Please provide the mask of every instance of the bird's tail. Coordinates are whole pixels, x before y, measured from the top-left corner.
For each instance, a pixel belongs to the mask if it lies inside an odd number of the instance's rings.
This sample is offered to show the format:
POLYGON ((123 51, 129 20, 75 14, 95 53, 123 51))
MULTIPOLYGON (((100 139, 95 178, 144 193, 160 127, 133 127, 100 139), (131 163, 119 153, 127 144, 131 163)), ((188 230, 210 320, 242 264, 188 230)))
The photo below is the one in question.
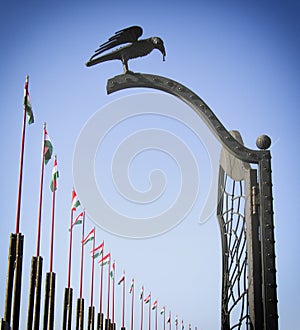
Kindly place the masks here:
POLYGON ((93 65, 107 61, 115 59, 117 58, 115 58, 113 53, 108 54, 104 55, 103 55, 99 57, 94 59, 93 57, 95 56, 92 56, 86 64, 87 67, 93 66, 93 65))

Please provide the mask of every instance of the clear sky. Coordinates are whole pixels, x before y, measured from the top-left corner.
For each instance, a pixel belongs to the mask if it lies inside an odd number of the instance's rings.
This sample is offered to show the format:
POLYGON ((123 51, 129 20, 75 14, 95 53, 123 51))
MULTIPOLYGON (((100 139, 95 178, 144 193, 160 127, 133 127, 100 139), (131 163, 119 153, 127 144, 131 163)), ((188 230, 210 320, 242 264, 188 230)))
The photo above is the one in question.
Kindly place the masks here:
MULTIPOLYGON (((164 40, 167 54, 165 63, 157 50, 146 58, 130 61, 129 66, 132 71, 162 75, 186 85, 203 99, 227 128, 239 130, 247 147, 256 149, 255 142, 258 135, 267 134, 272 138, 272 160, 279 318, 280 328, 293 330, 298 325, 300 268, 298 235, 299 225, 298 199, 299 173, 299 140, 296 135, 299 128, 299 36, 300 32, 299 21, 300 7, 298 1, 188 1, 117 1, 109 2, 93 1, 1 2, 0 9, 1 61, 1 137, 2 145, 1 170, 1 191, 0 316, 3 316, 9 234, 14 231, 22 118, 23 88, 26 74, 30 76, 29 88, 36 123, 27 128, 21 221, 21 231, 25 237, 21 309, 21 329, 26 326, 30 261, 35 249, 42 129, 45 122, 57 156, 60 175, 57 193, 54 262, 54 270, 57 274, 56 311, 56 328, 61 326, 63 291, 67 284, 68 231, 70 215, 71 191, 74 184, 73 169, 73 155, 81 132, 90 118, 102 110, 104 124, 114 108, 121 117, 129 97, 147 99, 133 118, 118 119, 103 139, 95 157, 95 178, 104 198, 115 211, 133 218, 150 218, 176 205, 176 199, 185 183, 179 163, 187 157, 176 156, 175 151, 164 151, 162 146, 155 149, 145 137, 147 152, 136 151, 134 159, 128 166, 128 172, 117 172, 111 163, 116 151, 126 138, 157 129, 160 138, 167 131, 187 146, 197 170, 195 190, 199 192, 192 200, 187 216, 173 229, 150 238, 137 239, 121 237, 96 226, 96 242, 105 241, 106 252, 110 251, 116 263, 116 278, 120 277, 125 269, 128 291, 131 278, 135 279, 137 293, 144 284, 146 295, 151 291, 153 300, 158 299, 159 310, 164 304, 167 311, 199 329, 220 329, 221 265, 220 236, 216 218, 212 217, 200 224, 199 219, 212 179, 215 175, 208 166, 212 156, 203 146, 203 139, 209 135, 201 130, 201 121, 186 105, 167 98, 159 103, 155 103, 162 93, 139 96, 147 90, 124 91, 107 96, 105 88, 107 79, 122 73, 122 63, 115 61, 88 68, 84 65, 96 48, 116 31, 130 25, 141 25, 144 30, 144 37, 159 36, 164 40), (134 202, 132 197, 125 196, 121 188, 115 189, 116 174, 128 176, 138 198, 142 195, 149 201, 134 202), (161 169, 151 178, 160 185, 152 187, 148 177, 154 169, 161 169), (168 115, 163 111, 174 106, 174 114, 168 115)), ((41 254, 44 258, 44 272, 49 270, 49 244, 51 213, 51 198, 49 186, 52 168, 52 160, 45 169, 41 254)), ((80 242, 80 228, 74 229, 74 252, 72 270, 72 285, 78 298, 80 242)), ((89 301, 90 271, 88 248, 85 257, 84 297, 89 301)), ((120 299, 121 289, 116 287, 116 317, 119 325, 121 316, 120 299)), ((100 274, 96 273, 95 304, 98 310, 100 274)), ((95 224, 88 218, 86 226, 88 232, 95 224)), ((139 304, 136 298, 136 322, 139 322, 139 304)), ((127 328, 130 320, 128 303, 126 312, 127 328)), ((185 201, 191 197, 183 195, 185 201)))

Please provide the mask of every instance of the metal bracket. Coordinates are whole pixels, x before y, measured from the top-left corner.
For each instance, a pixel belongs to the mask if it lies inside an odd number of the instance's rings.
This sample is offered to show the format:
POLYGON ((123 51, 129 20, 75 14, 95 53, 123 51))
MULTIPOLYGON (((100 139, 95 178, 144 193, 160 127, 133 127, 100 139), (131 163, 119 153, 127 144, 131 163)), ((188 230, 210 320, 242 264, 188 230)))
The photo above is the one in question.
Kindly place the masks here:
POLYGON ((257 208, 260 204, 260 198, 258 186, 252 186, 251 193, 251 200, 252 210, 252 214, 255 215, 257 214, 257 208))

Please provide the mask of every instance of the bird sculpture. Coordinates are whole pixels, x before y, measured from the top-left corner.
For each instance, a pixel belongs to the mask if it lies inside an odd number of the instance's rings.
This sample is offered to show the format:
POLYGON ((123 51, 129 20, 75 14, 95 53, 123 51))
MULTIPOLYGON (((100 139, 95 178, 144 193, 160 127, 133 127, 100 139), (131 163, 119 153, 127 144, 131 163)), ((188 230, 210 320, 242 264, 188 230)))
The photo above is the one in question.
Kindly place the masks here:
POLYGON ((132 26, 121 30, 117 32, 106 42, 100 45, 98 49, 94 53, 86 64, 87 67, 100 63, 111 60, 121 60, 123 65, 124 73, 130 72, 128 68, 128 61, 132 59, 145 56, 151 53, 154 49, 158 49, 162 53, 163 57, 163 61, 165 61, 166 52, 165 49, 164 44, 162 39, 158 37, 151 37, 146 39, 142 39, 138 40, 143 32, 142 28, 138 26, 132 26), (115 47, 123 44, 127 44, 110 52, 106 54, 100 55, 103 53, 115 47))

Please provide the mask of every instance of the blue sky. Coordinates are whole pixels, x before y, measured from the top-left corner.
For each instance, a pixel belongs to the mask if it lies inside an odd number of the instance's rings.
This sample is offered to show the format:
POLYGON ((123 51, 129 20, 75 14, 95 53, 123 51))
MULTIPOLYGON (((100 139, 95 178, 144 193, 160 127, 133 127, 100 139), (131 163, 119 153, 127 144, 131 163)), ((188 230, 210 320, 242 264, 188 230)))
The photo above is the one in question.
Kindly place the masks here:
MULTIPOLYGON (((112 102, 142 91, 124 91, 107 96, 105 89, 107 79, 122 73, 121 63, 115 61, 88 68, 84 64, 98 46, 119 29, 132 25, 142 25, 145 37, 157 35, 164 40, 167 53, 166 62, 162 62, 161 54, 156 51, 146 58, 130 61, 130 70, 165 76, 184 84, 203 99, 227 128, 240 130, 246 146, 256 149, 255 142, 258 135, 267 134, 272 138, 272 158, 279 311, 279 323, 282 328, 291 329, 296 327, 299 308, 299 245, 297 241, 299 226, 298 198, 299 164, 297 131, 299 126, 299 4, 295 1, 242 2, 238 1, 188 1, 183 2, 138 1, 103 3, 96 1, 79 2, 67 1, 1 3, 0 25, 1 45, 1 138, 2 142, 1 181, 2 185, 1 208, 3 218, 0 223, 1 239, 0 268, 0 316, 3 312, 9 234, 14 231, 22 115, 23 87, 26 75, 30 75, 30 92, 36 123, 27 129, 23 189, 21 229, 25 239, 21 324, 26 324, 30 259, 35 252, 36 226, 42 130, 43 122, 47 122, 47 127, 57 155, 60 174, 57 195, 54 270, 57 274, 56 323, 61 326, 62 292, 67 283, 66 264, 68 250, 68 230, 71 189, 74 183, 72 171, 74 150, 81 131, 89 118, 112 102)), ((138 240, 119 237, 97 227, 97 242, 104 240, 116 261, 117 278, 126 270, 127 286, 134 276, 138 291, 142 284, 158 300, 159 308, 163 305, 185 321, 201 329, 217 329, 220 324, 221 259, 218 221, 213 218, 200 225, 198 220, 206 193, 201 190, 186 218, 176 227, 164 234, 151 238, 138 240)), ((185 125, 175 120, 147 115, 116 125, 103 142, 104 155, 97 154, 97 182, 107 182, 108 199, 115 200, 107 172, 109 168, 110 142, 129 134, 136 128, 169 130, 188 145, 198 163, 201 164, 201 145, 185 125)), ((143 179, 154 168, 162 166, 164 173, 170 171, 166 179, 166 192, 171 199, 180 183, 176 177, 179 168, 164 154, 157 152, 138 159, 131 169, 131 181, 141 190, 147 189, 149 183, 143 179), (158 158, 159 164, 150 162, 158 158)), ((51 213, 51 199, 49 186, 52 164, 46 166, 44 194, 41 254, 44 258, 44 270, 49 271, 48 248, 51 213)), ((79 243, 74 245, 72 282, 76 298, 79 267, 79 243)), ((90 266, 86 261, 84 296, 88 301, 90 266)), ((80 240, 80 231, 74 232, 75 242, 80 240)), ((88 219, 87 230, 94 224, 88 219)), ((116 310, 116 317, 120 320, 120 310, 116 310)), ((136 304, 137 323, 139 310, 136 304)), ((183 111, 190 111, 183 105, 183 111)), ((120 289, 116 288, 118 298, 120 289)))

